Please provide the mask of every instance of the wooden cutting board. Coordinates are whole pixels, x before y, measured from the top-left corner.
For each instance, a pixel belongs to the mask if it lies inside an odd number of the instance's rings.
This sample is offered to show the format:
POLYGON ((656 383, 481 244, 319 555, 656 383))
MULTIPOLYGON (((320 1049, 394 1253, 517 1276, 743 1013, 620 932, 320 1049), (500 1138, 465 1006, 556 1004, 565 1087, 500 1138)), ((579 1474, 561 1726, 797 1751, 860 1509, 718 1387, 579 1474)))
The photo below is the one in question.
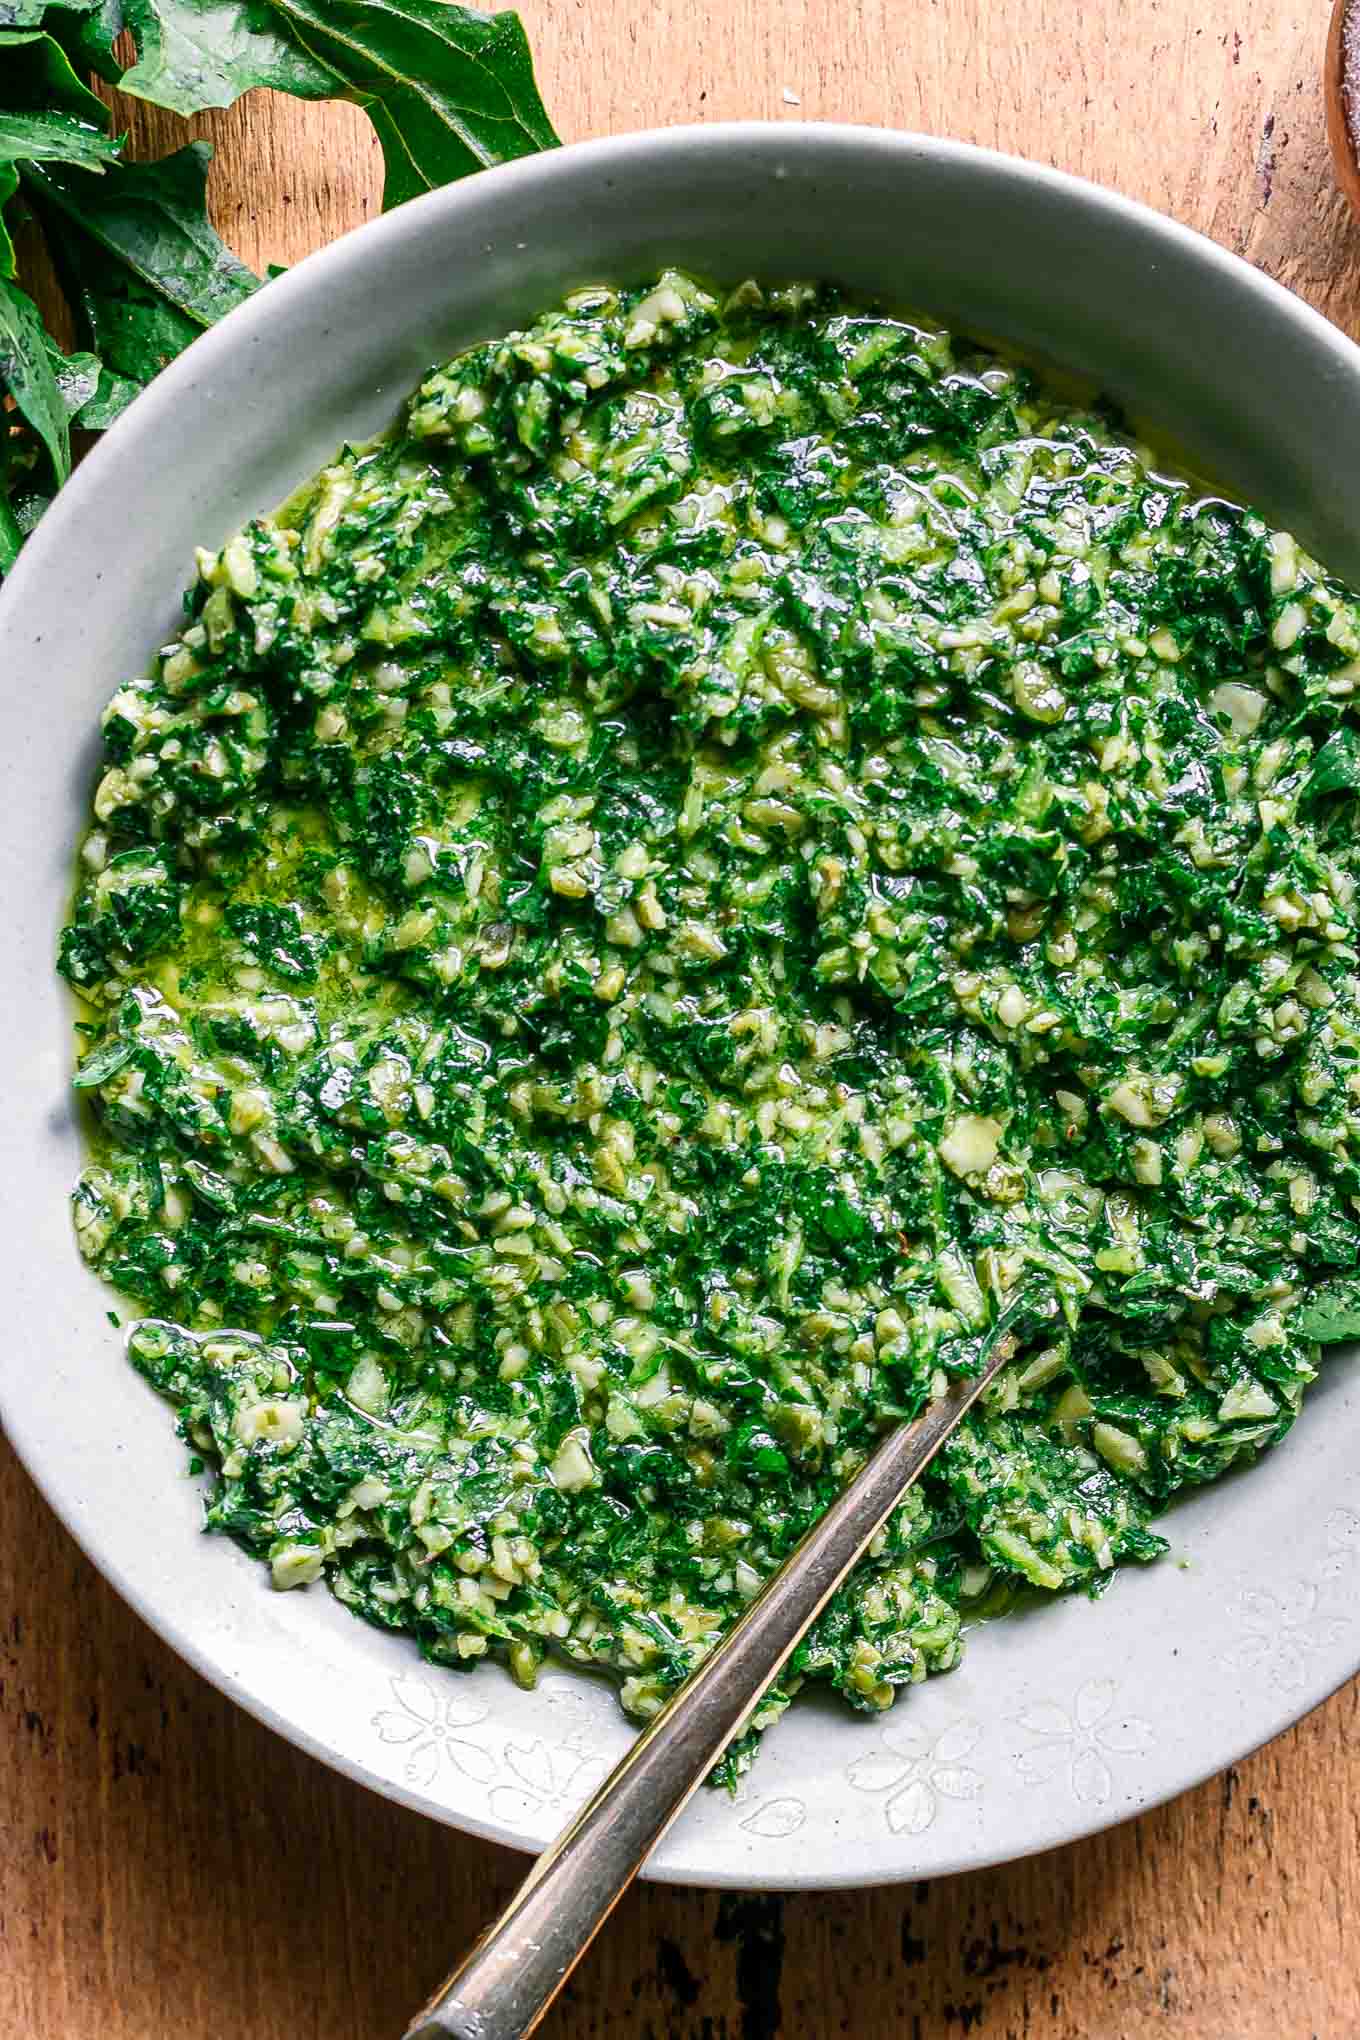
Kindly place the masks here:
MULTIPOLYGON (((285 1746, 207 1687, 125 1611, 49 1516, 4 1446, 0 1446, 0 2040, 387 2040, 509 1891, 524 1860, 384 1804, 285 1746)), ((544 2030, 546 2040, 1079 2040, 1352 2040, 1360 2033, 1358 1688, 1352 1686, 1265 1752, 1173 1805, 1090 1842, 995 1872, 896 1890, 782 1900, 641 1889, 630 1895, 544 2030)), ((1319 83, 1327 10, 1284 0, 606 0, 521 0, 545 99, 565 139, 662 123, 747 116, 864 120, 930 130, 1016 151, 1101 180, 1173 213, 1277 275, 1352 333, 1360 333, 1360 236, 1330 182, 1319 83)), ((360 114, 256 97, 196 127, 219 145, 212 186, 219 228, 250 263, 289 262, 377 210, 379 153, 360 114)), ((124 109, 141 152, 155 155, 183 138, 146 109, 124 109)))

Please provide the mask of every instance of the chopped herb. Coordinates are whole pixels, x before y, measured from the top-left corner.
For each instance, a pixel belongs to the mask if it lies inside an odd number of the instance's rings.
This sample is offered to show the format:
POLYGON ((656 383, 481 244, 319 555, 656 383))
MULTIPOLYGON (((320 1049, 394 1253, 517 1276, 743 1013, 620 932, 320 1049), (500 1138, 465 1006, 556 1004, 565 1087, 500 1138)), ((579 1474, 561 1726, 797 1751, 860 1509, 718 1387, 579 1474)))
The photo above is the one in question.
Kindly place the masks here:
POLYGON ((390 440, 344 452, 282 511, 202 557, 183 636, 111 702, 82 883, 60 956, 96 1037, 76 1076, 98 1113, 97 1147, 74 1200, 85 1254, 142 1312, 130 1349, 216 1477, 208 1520, 269 1562, 279 1587, 324 1579, 348 1607, 455 1666, 492 1654, 528 1683, 546 1652, 615 1673, 630 1714, 654 1713, 893 1424, 1010 1336, 1016 1356, 800 1649, 758 1728, 810 1679, 869 1709, 960 1658, 962 1621, 1022 1588, 1101 1590, 1115 1566, 1164 1549, 1151 1524, 1176 1492, 1252 1459, 1289 1429, 1324 1342, 1360 1335, 1360 1031, 1357 600, 1266 521, 1151 467, 1104 407, 1079 409, 1018 363, 817 288, 711 292, 675 273, 644 290, 595 290, 430 374, 390 440))

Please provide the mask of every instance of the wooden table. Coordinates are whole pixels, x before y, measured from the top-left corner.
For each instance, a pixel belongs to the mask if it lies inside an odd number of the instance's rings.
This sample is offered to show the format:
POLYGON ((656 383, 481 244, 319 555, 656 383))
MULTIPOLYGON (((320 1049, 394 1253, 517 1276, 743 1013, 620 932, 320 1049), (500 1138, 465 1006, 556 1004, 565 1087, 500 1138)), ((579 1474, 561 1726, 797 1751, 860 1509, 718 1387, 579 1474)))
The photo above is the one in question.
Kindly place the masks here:
MULTIPOLYGON (((122 1607, 49 1516, 7 1450, 0 1446, 0 2037, 21 2040, 384 2040, 410 2012, 521 1874, 524 1860, 387 1805, 290 1749, 203 1684, 122 1607)), ((549 2040, 884 2040, 967 2035, 1032 2040, 1350 2040, 1360 2032, 1358 1691, 1354 1685, 1251 1761, 1171 1805, 1098 1839, 994 1872, 876 1892, 779 1900, 643 1888, 631 1895, 545 2030, 549 2040)), ((522 0, 546 101, 565 139, 662 123, 747 116, 854 119, 929 130, 1018 151, 1116 186, 1206 230, 1360 333, 1360 243, 1328 175, 1319 84, 1326 7, 1316 0, 721 0, 522 0)), ((254 266, 294 258, 377 209, 379 153, 360 114, 256 99, 199 126, 219 144, 214 186, 219 227, 254 266)), ((153 154, 172 144, 168 124, 132 110, 138 148, 153 154)))

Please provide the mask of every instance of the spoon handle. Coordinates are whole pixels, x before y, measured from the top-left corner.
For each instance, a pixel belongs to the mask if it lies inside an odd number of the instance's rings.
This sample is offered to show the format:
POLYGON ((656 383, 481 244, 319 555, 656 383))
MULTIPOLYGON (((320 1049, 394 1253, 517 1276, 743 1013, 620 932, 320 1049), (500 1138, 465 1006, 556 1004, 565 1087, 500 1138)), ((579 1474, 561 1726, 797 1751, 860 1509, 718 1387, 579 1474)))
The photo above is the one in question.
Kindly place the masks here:
POLYGON ((804 1635, 919 1475, 1008 1356, 1012 1341, 999 1339, 980 1375, 955 1380, 918 1418, 890 1433, 820 1521, 811 1529, 722 1641, 649 1724, 561 1837, 541 1856, 506 1908, 409 2028, 405 2040, 519 2040, 531 2033, 648 1855, 751 1714, 804 1635))

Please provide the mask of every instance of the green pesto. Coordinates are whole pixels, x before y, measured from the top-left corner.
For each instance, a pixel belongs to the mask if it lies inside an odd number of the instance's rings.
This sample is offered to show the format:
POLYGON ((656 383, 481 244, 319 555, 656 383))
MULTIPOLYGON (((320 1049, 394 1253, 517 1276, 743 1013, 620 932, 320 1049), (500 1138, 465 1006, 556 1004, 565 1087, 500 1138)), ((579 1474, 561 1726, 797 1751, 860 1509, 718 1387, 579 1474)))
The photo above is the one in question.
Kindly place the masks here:
POLYGON ((1017 364, 808 286, 718 296, 675 274, 644 291, 594 291, 429 376, 390 441, 344 453, 282 512, 201 557, 183 634, 104 714, 105 763, 61 966, 85 1002, 95 1151, 74 1198, 84 1254, 142 1314, 130 1350, 216 1473, 207 1518, 270 1562, 279 1587, 323 1579, 348 1606, 453 1666, 496 1655, 527 1683, 548 1651, 614 1673, 630 1714, 653 1712, 823 1509, 881 1432, 1010 1335, 1016 1356, 801 1649, 760 1726, 809 1678, 870 1709, 959 1658, 963 1622, 1020 1587, 1091 1590, 1165 1547, 1149 1526, 1175 1492, 1252 1458, 1289 1428, 1324 1341, 1358 1332, 1360 1021, 1355 953, 1360 615, 1354 598, 1263 519, 1156 467, 1103 406, 1079 408, 1017 364))

